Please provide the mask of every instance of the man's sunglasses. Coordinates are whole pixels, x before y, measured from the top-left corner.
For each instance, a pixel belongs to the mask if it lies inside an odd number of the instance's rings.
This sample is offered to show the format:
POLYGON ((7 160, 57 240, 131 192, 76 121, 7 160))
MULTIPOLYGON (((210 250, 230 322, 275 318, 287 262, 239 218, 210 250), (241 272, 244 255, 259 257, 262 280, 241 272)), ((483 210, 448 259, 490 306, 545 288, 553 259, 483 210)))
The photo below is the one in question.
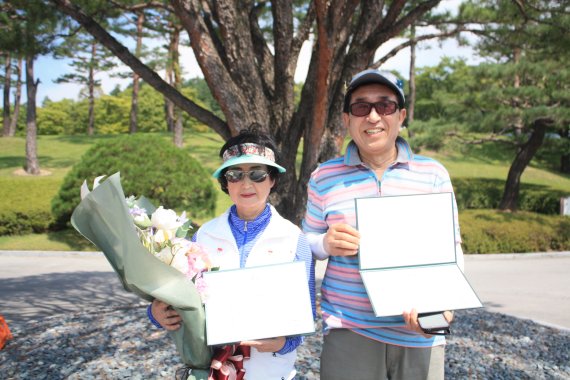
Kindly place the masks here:
POLYGON ((226 171, 224 175, 228 182, 235 183, 242 181, 245 177, 247 175, 252 182, 259 183, 263 182, 267 177, 269 173, 265 170, 257 169, 255 170, 247 171, 231 169, 231 170, 226 171))
POLYGON ((361 117, 369 115, 373 106, 378 115, 389 115, 395 113, 398 109, 398 105, 395 101, 384 100, 386 101, 375 102, 377 103, 362 102, 358 102, 351 104, 349 108, 350 112, 353 116, 361 117))

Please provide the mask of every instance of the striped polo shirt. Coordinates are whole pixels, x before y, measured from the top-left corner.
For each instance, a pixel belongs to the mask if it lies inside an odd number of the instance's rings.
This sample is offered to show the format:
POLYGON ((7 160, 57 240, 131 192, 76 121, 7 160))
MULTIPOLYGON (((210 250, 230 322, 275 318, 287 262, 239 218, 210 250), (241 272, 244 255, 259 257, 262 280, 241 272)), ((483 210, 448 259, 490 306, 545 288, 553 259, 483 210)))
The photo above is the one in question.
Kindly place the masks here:
MULTIPOLYGON (((377 178, 376 174, 361 161, 357 147, 353 141, 349 143, 345 155, 328 161, 320 165, 312 174, 308 186, 308 200, 303 229, 308 234, 325 234, 329 226, 338 223, 346 223, 356 228, 355 198, 363 197, 404 195, 446 192, 454 193, 448 172, 441 164, 433 159, 413 154, 407 142, 399 136, 396 142, 398 152, 396 161, 384 173, 382 178, 377 178)), ((405 329, 405 324, 402 316, 382 317, 375 316, 360 275, 358 255, 344 257, 330 256, 321 290, 322 299, 321 306, 325 333, 334 328, 347 328, 357 333, 378 341, 390 344, 409 347, 430 347, 445 344, 445 339, 442 335, 426 338, 421 334, 405 329)), ((461 243, 460 238, 455 197, 453 197, 456 231, 457 246, 461 243)), ((458 258, 458 264, 463 265, 463 258, 458 258)))

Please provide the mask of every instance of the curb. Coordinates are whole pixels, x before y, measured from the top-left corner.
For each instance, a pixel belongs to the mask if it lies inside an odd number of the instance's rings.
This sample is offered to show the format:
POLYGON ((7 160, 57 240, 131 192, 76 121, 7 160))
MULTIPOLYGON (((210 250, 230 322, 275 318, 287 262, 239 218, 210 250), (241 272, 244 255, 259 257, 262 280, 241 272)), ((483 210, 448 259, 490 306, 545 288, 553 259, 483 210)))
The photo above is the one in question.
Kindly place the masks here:
MULTIPOLYGON (((550 257, 552 258, 561 257, 570 257, 570 251, 561 251, 559 252, 541 252, 519 253, 493 254, 464 254, 464 257, 468 260, 482 260, 495 259, 499 260, 510 259, 526 259, 550 257)), ((21 256, 26 257, 47 256, 49 257, 64 256, 99 257, 103 253, 99 251, 22 251, 0 250, 0 255, 11 256, 21 256)))

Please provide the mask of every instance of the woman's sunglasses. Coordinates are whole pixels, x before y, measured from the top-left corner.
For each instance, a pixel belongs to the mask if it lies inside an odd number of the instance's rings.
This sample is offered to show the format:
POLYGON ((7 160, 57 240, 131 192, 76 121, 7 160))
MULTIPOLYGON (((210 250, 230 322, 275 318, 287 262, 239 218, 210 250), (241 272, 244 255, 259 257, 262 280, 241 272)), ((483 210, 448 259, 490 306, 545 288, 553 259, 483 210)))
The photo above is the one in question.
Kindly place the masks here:
POLYGON ((242 181, 245 177, 247 175, 252 182, 259 183, 263 182, 268 176, 268 171, 259 169, 249 171, 237 170, 232 169, 227 171, 226 171, 224 175, 228 182, 235 183, 242 181))

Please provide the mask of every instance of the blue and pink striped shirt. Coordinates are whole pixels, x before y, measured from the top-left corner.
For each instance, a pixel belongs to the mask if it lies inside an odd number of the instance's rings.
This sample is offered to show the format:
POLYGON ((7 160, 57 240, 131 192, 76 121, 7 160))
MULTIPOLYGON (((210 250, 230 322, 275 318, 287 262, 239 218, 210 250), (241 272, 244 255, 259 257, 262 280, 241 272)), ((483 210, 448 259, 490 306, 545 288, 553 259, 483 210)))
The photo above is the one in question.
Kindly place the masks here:
MULTIPOLYGON (((320 165, 312 174, 308 186, 308 204, 302 228, 309 238, 326 233, 330 225, 343 222, 356 228, 355 198, 364 197, 420 194, 425 193, 454 192, 448 172, 440 163, 430 158, 414 155, 406 141, 399 136, 396 142, 398 153, 396 161, 386 170, 381 178, 377 178, 376 173, 361 161, 355 142, 349 142, 345 155, 328 161, 320 165)), ((441 336, 426 338, 421 334, 407 330, 402 316, 382 317, 375 316, 360 275, 358 255, 341 257, 337 256, 330 256, 321 289, 322 299, 321 306, 325 333, 334 328, 346 328, 372 339, 394 345, 410 347, 429 347, 445 344, 445 338, 441 336)), ((454 206, 457 246, 461 243, 458 224, 457 211, 454 196, 454 206)), ((463 263, 462 250, 458 249, 458 264, 462 269, 463 263)))

